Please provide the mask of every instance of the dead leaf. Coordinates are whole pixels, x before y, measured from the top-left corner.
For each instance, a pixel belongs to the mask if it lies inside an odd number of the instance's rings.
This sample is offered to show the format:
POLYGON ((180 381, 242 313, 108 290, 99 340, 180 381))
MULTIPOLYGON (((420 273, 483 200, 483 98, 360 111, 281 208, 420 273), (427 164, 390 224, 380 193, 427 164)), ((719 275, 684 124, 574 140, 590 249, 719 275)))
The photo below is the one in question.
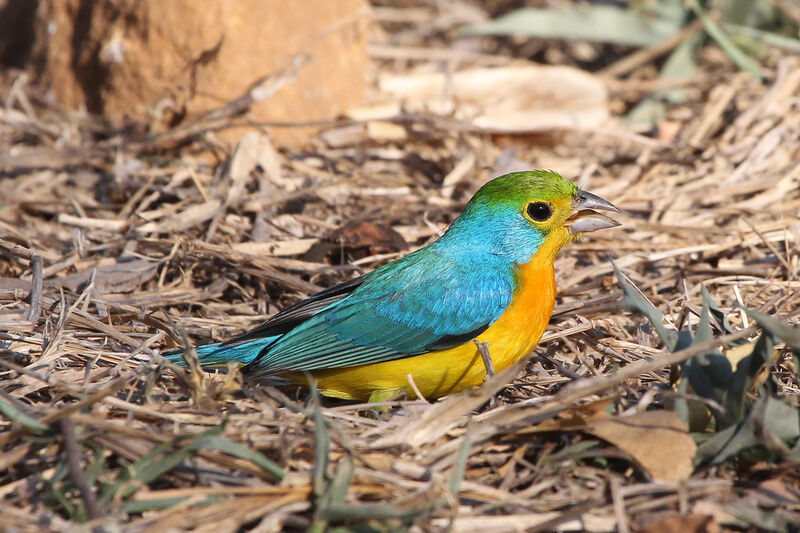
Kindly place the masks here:
POLYGON ((584 428, 590 421, 608 418, 609 416, 604 410, 615 401, 616 397, 613 396, 600 399, 589 404, 576 406, 564 410, 555 418, 546 420, 532 428, 535 432, 546 431, 570 431, 584 428))
POLYGON ((698 514, 689 514, 685 516, 671 516, 667 518, 650 522, 641 529, 642 533, 716 533, 721 531, 719 523, 715 520, 713 516, 698 514))
POLYGON ((189 347, 181 354, 186 367, 178 367, 172 369, 182 375, 184 387, 197 407, 203 409, 210 409, 230 398, 233 393, 241 389, 243 378, 240 371, 241 365, 233 361, 228 361, 226 373, 221 374, 217 373, 213 374, 206 373, 201 366, 196 350, 185 336, 184 345, 189 347))
POLYGON ((630 416, 601 419, 592 422, 583 430, 610 443, 630 455, 654 480, 669 481, 673 482, 686 479, 693 473, 693 460, 697 447, 691 436, 687 433, 685 425, 673 411, 648 411, 630 416))
POLYGON ((752 353, 756 343, 754 342, 750 342, 735 346, 724 351, 724 354, 731 364, 732 369, 735 371, 742 359, 748 356, 752 353))
MULTIPOLYGON (((756 345, 755 341, 731 347, 723 352, 725 356, 731 364, 732 370, 736 371, 740 362, 752 353, 756 345)), ((780 348, 772 348, 772 357, 771 359, 774 363, 780 356, 782 352, 780 348)))
POLYGON ((369 138, 376 141, 401 141, 407 138, 406 128, 400 125, 385 121, 371 121, 366 123, 366 132, 369 138))
POLYGON ((665 144, 672 143, 680 132, 681 127, 681 123, 675 121, 663 120, 658 124, 657 139, 665 144))
POLYGON ((408 244, 400 233, 388 226, 371 222, 362 221, 349 223, 339 229, 331 231, 313 245, 304 256, 305 261, 322 262, 326 259, 334 259, 341 256, 342 252, 351 259, 358 259, 377 254, 394 252, 408 249, 408 244))
MULTIPOLYGON (((590 128, 598 126, 608 118, 607 92, 604 84, 595 76, 571 67, 557 66, 525 65, 496 68, 475 68, 453 73, 433 73, 385 76, 380 81, 381 90, 389 96, 401 100, 404 108, 410 111, 434 113, 467 121, 478 128, 501 132, 538 132, 561 128, 590 128)), ((355 114, 365 114, 356 109, 355 114)))
POLYGON ((157 269, 157 263, 145 260, 135 260, 131 261, 121 261, 114 264, 99 266, 52 280, 48 280, 45 284, 58 284, 75 292, 81 292, 91 279, 93 269, 95 273, 94 281, 96 290, 99 294, 112 293, 128 293, 139 288, 146 282, 155 276, 157 269))
POLYGON ((228 361, 226 368, 226 372, 222 374, 217 373, 206 376, 206 388, 209 397, 217 402, 223 402, 233 396, 233 394, 240 390, 244 382, 240 369, 242 365, 234 361, 228 361))
POLYGON ((147 234, 156 232, 161 233, 173 233, 182 231, 207 221, 214 217, 221 205, 220 201, 215 199, 200 204, 196 204, 170 217, 157 222, 149 222, 136 228, 136 232, 140 234, 147 234))
POLYGON ((344 126, 337 127, 326 130, 319 134, 319 138, 328 146, 332 148, 338 148, 355 144, 363 141, 366 137, 366 127, 362 124, 352 124, 344 126))
MULTIPOLYGON (((232 182, 225 201, 225 205, 234 205, 244 197, 246 183, 257 173, 261 173, 267 176, 280 176, 280 160, 268 137, 261 132, 253 131, 242 136, 231 159, 229 172, 232 182)), ((263 180, 263 183, 268 184, 270 180, 263 180)))

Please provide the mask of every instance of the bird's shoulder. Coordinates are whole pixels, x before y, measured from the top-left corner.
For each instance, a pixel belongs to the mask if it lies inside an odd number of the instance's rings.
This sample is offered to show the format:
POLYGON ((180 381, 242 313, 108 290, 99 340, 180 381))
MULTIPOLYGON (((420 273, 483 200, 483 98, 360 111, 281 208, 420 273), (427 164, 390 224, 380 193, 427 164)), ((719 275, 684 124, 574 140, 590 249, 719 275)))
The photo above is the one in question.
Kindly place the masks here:
POLYGON ((443 253, 435 247, 427 247, 373 272, 357 289, 330 309, 333 321, 340 310, 362 305, 361 312, 365 315, 373 314, 397 323, 414 328, 434 329, 443 334, 461 331, 468 331, 483 324, 491 323, 502 313, 512 300, 516 282, 514 271, 507 263, 499 261, 469 261, 443 253))

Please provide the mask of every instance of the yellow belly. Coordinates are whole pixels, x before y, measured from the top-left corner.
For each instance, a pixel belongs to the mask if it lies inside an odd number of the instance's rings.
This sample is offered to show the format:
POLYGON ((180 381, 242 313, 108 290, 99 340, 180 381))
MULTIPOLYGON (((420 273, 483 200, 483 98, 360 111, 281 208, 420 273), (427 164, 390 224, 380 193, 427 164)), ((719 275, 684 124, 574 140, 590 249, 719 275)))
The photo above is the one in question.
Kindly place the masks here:
MULTIPOLYGON (((457 347, 391 361, 355 367, 314 372, 321 393, 328 396, 352 400, 366 401, 376 392, 404 392, 410 398, 416 397, 407 376, 411 375, 416 386, 426 399, 433 399, 479 385, 486 380, 485 366, 474 342, 470 341, 457 347)), ((520 268, 519 288, 510 306, 477 340, 487 343, 496 372, 504 369, 518 361, 535 347, 545 330, 553 310, 556 293, 552 257, 548 254, 538 260, 536 256, 527 264, 520 268)))

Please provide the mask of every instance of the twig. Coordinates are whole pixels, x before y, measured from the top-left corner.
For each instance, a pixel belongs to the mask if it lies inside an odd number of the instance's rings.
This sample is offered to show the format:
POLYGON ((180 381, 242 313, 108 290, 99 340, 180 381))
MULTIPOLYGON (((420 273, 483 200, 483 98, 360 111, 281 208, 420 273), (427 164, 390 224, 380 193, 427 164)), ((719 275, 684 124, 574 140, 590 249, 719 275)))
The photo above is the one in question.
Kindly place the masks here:
POLYGON ((101 517, 95 493, 89 485, 80 464, 80 451, 75 432, 75 423, 68 417, 61 420, 59 424, 61 429, 64 441, 63 442, 70 478, 73 484, 78 488, 85 506, 89 518, 96 519, 101 517))
POLYGON ((417 397, 417 399, 421 400, 427 404, 429 403, 422 393, 421 393, 414 380, 413 375, 410 373, 406 375, 409 385, 417 397))
POLYGON ((490 379, 495 376, 495 370, 492 358, 489 349, 488 343, 479 341, 476 339, 472 341, 474 342, 482 358, 486 371, 486 380, 490 379))
POLYGON ((768 249, 774 254, 777 259, 785 269, 788 277, 792 275, 792 269, 788 262, 773 243, 768 240, 765 236, 748 218, 744 218, 745 223, 752 229, 768 249))
POLYGON ((610 489, 615 517, 617 524, 617 529, 618 533, 628 533, 629 529, 628 528, 627 516, 625 510, 624 498, 621 493, 622 483, 619 477, 613 474, 610 479, 610 489))
POLYGON ((689 499, 690 495, 687 480, 682 480, 678 482, 677 495, 678 493, 678 507, 680 516, 687 516, 689 509, 689 499))
POLYGON ((26 318, 27 321, 35 324, 41 315, 42 306, 43 278, 43 263, 41 255, 36 251, 8 241, 0 239, 0 246, 13 255, 30 260, 32 274, 31 275, 30 306, 26 318))
MULTIPOLYGON (((492 357, 491 356, 488 343, 479 341, 476 339, 473 341, 476 345, 481 356, 486 370, 485 382, 491 379, 495 376, 495 370, 492 357)), ((490 407, 495 407, 497 404, 497 400, 496 393, 493 393, 490 399, 490 407)))

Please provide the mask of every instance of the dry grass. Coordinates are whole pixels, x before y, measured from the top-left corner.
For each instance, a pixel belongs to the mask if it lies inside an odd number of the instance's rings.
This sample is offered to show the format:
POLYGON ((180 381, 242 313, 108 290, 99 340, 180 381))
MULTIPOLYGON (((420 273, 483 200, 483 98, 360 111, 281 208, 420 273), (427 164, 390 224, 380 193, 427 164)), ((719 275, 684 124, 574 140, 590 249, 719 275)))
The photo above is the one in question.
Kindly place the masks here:
MULTIPOLYGON (((425 115, 403 116, 404 140, 392 143, 353 122, 326 125, 322 137, 303 149, 270 146, 265 137, 254 140, 260 157, 229 164, 233 151, 203 126, 154 138, 104 131, 90 120, 47 106, 21 77, 8 76, 0 132, 0 236, 5 240, 0 267, 2 399, 29 419, 0 421, 0 522, 10 531, 74 531, 80 521, 121 531, 239 531, 320 530, 342 524, 378 530, 455 531, 640 530, 659 520, 680 520, 681 527, 763 528, 800 517, 800 480, 795 465, 740 459, 697 469, 685 482, 650 481, 622 450, 562 421, 575 407, 631 414, 670 403, 670 371, 660 342, 644 319, 623 311, 610 257, 677 327, 697 324, 703 283, 738 331, 749 323, 739 303, 800 325, 800 100, 800 60, 777 53, 764 60, 768 85, 737 71, 714 49, 705 52, 700 74, 685 83, 686 103, 669 107, 655 137, 634 134, 620 126, 524 136, 485 134, 425 115), (557 263, 560 295, 550 328, 532 359, 473 393, 435 403, 399 399, 377 406, 318 400, 303 389, 242 384, 236 371, 204 376, 165 366, 151 351, 173 347, 185 333, 197 344, 232 336, 313 291, 371 269, 403 253, 395 235, 360 246, 334 244, 311 256, 307 250, 348 222, 368 222, 392 227, 414 248, 424 244, 457 215, 473 191, 490 176, 518 167, 551 167, 622 208, 622 229, 601 232, 563 252, 557 263), (42 313, 30 309, 32 257, 12 243, 37 252, 43 260, 42 313)), ((380 11, 398 59, 377 59, 378 71, 398 71, 434 60, 418 52, 404 25, 384 21, 398 12, 380 11)), ((610 79, 612 110, 625 110, 653 88, 653 72, 644 64, 626 80, 610 79)), ((798 402, 798 384, 788 352, 782 348, 772 369, 781 393, 798 402)), ((465 55, 457 61, 485 63, 486 57, 465 55)), ((448 38, 431 30, 429 41, 448 38)), ((674 362, 699 351, 672 355, 674 362)))

